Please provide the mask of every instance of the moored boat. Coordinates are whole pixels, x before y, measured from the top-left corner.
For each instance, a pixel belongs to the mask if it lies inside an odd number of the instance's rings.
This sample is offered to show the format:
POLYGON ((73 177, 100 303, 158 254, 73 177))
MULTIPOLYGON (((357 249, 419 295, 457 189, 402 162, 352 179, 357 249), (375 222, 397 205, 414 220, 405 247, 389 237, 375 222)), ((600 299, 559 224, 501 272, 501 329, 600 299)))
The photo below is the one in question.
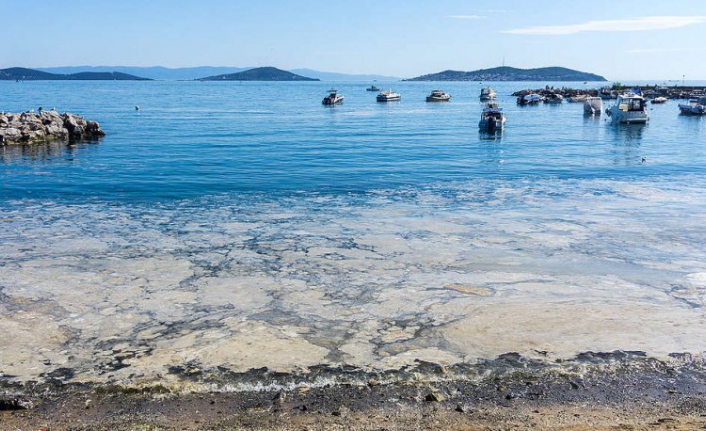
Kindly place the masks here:
POLYGON ((535 105, 542 101, 543 99, 544 98, 540 95, 535 93, 531 93, 523 96, 518 97, 517 100, 517 104, 520 105, 535 105))
POLYGON ((333 88, 329 90, 329 95, 325 97, 322 101, 323 106, 324 105, 333 105, 337 104, 342 103, 344 98, 342 95, 338 94, 337 90, 333 88))
POLYGON ((377 95, 376 99, 378 102, 382 102, 397 101, 401 99, 401 95, 400 94, 395 92, 390 89, 390 90, 386 91, 382 91, 377 95))
POLYGON ((482 131, 492 133, 503 129, 506 121, 504 114, 496 102, 488 102, 483 109, 479 123, 479 129, 482 131))
POLYGON ((377 92, 381 89, 373 85, 372 85, 365 90, 367 91, 373 91, 377 92))
POLYGON ((667 102, 668 98, 661 96, 657 97, 651 100, 652 105, 653 104, 662 104, 667 102))
POLYGON ((586 97, 584 101, 584 115, 601 115, 602 111, 602 98, 595 96, 593 97, 586 97))
POLYGON ((702 97, 690 99, 688 104, 679 104, 680 113, 684 115, 706 115, 706 96, 700 96, 702 97))
POLYGON ((438 102, 449 101, 451 96, 443 91, 441 90, 433 90, 430 95, 427 96, 426 99, 427 102, 438 102))
POLYGON ((490 87, 485 87, 481 89, 480 97, 479 95, 481 101, 485 101, 492 100, 495 98, 497 93, 490 87))
POLYGON ((559 94, 555 93, 551 93, 544 97, 544 98, 543 102, 547 104, 561 104, 563 101, 563 96, 559 94))
POLYGON ((611 118, 612 123, 634 124, 633 123, 643 124, 648 122, 649 118, 647 113, 645 99, 640 95, 633 93, 626 93, 618 96, 615 104, 606 110, 606 112, 611 118))
POLYGON ((590 96, 586 94, 577 94, 577 95, 569 97, 566 98, 567 102, 574 103, 581 102, 585 102, 585 100, 590 96))

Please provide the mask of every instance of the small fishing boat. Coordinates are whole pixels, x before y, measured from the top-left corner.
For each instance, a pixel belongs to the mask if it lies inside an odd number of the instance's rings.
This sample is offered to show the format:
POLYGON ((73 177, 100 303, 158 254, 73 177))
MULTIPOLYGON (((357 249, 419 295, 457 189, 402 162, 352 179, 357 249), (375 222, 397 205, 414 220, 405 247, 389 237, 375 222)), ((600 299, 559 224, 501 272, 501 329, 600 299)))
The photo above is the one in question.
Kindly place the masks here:
POLYGON ((480 131, 492 133, 503 129, 506 121, 504 114, 496 102, 488 102, 483 109, 479 123, 479 127, 480 131))
POLYGON ((688 104, 679 104, 680 113, 684 115, 706 115, 706 96, 700 96, 702 97, 690 99, 688 104))
POLYGON ((343 102, 344 98, 342 95, 338 94, 338 91, 335 89, 330 89, 329 91, 329 95, 325 97, 322 101, 323 106, 324 105, 333 105, 338 104, 343 102))
POLYGON ((543 97, 540 95, 535 93, 531 93, 517 98, 517 104, 522 106, 527 105, 535 105, 542 101, 543 97))
POLYGON ((449 101, 451 96, 443 91, 441 90, 433 90, 430 95, 429 94, 426 98, 426 102, 438 102, 449 101))
POLYGON ((380 88, 377 87, 373 85, 372 85, 365 90, 367 91, 372 91, 376 92, 380 91, 380 88))
POLYGON ((563 96, 559 94, 554 93, 550 93, 545 97, 544 98, 543 102, 546 104, 561 104, 563 101, 563 96))
POLYGON ((659 96, 661 97, 656 97, 653 99, 651 101, 652 104, 662 104, 667 102, 668 98, 667 97, 659 96))
POLYGON ((618 123, 631 124, 635 123, 640 124, 648 123, 649 117, 647 113, 645 99, 640 95, 633 93, 626 93, 618 96, 615 104, 606 110, 607 115, 611 117, 612 123, 618 123))
POLYGON ((490 87, 485 87, 481 89, 480 97, 479 95, 481 101, 485 101, 492 100, 495 98, 497 93, 490 87))
POLYGON ((602 99, 599 97, 593 96, 595 97, 586 97, 584 101, 584 115, 601 115, 602 111, 602 99))
POLYGON ((386 91, 382 91, 377 95, 376 99, 378 102, 382 102, 397 101, 401 99, 401 95, 400 94, 395 92, 390 89, 390 90, 386 91))

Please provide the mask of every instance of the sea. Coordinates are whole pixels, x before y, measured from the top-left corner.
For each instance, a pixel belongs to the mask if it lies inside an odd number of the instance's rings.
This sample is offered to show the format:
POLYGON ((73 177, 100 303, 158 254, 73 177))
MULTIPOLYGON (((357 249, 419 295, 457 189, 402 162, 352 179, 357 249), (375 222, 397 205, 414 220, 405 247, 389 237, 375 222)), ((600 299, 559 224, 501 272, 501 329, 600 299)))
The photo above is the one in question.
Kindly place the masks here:
POLYGON ((169 379, 169 369, 177 364, 242 372, 260 367, 293 373, 320 364, 392 370, 422 361, 443 364, 469 363, 511 352, 550 360, 573 357, 580 352, 630 350, 661 358, 677 352, 702 353, 706 338, 706 118, 679 115, 678 100, 650 106, 647 125, 613 125, 607 115, 584 116, 582 104, 517 106, 513 91, 548 87, 597 88, 601 83, 565 82, 328 82, 58 81, 0 82, 0 111, 19 112, 42 108, 77 114, 98 122, 107 136, 89 143, 0 147, 0 331, 7 335, 0 340, 0 377, 22 381, 58 376, 69 381, 149 381, 169 379), (480 89, 492 85, 508 122, 498 134, 479 133, 480 89), (370 84, 402 94, 399 102, 377 103, 370 84), (341 106, 323 106, 321 100, 333 86, 346 98, 341 106), (436 88, 453 95, 448 103, 425 103, 425 97, 436 88))

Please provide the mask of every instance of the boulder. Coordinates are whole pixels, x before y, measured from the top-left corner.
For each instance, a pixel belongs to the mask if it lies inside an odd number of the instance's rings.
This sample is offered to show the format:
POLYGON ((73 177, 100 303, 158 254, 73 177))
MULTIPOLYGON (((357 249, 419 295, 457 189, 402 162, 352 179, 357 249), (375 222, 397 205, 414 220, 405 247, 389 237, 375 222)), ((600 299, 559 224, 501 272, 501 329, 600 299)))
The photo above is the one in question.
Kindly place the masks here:
POLYGON ((81 116, 68 113, 60 114, 54 110, 48 111, 40 110, 38 114, 30 111, 17 114, 13 113, 0 113, 0 145, 6 145, 21 144, 26 145, 60 141, 70 143, 78 141, 95 139, 106 135, 97 122, 84 120, 81 116))

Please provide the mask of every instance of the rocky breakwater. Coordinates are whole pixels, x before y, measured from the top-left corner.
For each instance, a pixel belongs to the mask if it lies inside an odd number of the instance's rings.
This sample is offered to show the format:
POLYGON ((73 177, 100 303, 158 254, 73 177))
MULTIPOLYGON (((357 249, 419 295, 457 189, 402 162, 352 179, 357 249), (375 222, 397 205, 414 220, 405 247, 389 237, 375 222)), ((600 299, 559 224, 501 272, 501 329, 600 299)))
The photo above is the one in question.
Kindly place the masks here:
POLYGON ((69 143, 78 141, 95 139, 106 135, 97 122, 83 119, 83 117, 69 113, 59 114, 56 110, 45 111, 41 110, 37 113, 32 112, 14 113, 0 113, 0 146, 7 145, 30 145, 61 141, 69 143))

